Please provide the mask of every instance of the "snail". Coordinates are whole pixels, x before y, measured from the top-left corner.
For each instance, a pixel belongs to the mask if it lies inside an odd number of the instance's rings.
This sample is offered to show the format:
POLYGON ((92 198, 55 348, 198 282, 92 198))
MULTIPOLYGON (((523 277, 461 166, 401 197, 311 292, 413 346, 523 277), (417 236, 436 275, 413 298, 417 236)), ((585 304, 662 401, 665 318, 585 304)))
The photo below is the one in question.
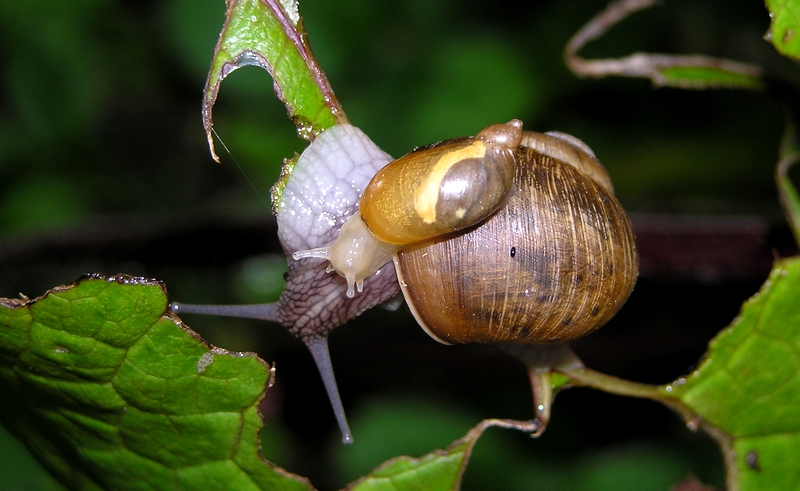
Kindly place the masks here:
POLYGON ((614 197, 610 178, 589 147, 578 139, 562 133, 522 132, 522 122, 514 120, 508 123, 489 126, 472 138, 450 140, 420 148, 382 168, 365 188, 358 211, 344 224, 335 243, 327 247, 293 253, 295 259, 314 257, 331 259, 329 268, 348 279, 348 296, 354 296, 353 283, 359 285, 396 254, 394 262, 403 295, 417 321, 435 339, 444 343, 555 343, 573 340, 605 324, 628 298, 638 274, 638 260, 632 228, 622 207, 614 197))
POLYGON ((261 318, 282 323, 307 343, 319 366, 346 442, 352 441, 336 389, 327 348, 328 331, 391 297, 400 290, 416 320, 435 339, 444 343, 506 343, 517 344, 562 343, 584 335, 602 326, 620 309, 633 289, 638 273, 638 257, 631 223, 614 195, 610 178, 589 147, 575 137, 561 133, 523 132, 520 120, 487 127, 474 137, 455 139, 421 147, 393 161, 358 129, 348 125, 335 126, 322 133, 301 156, 278 201, 279 236, 287 256, 292 255, 286 288, 277 303, 253 306, 175 306, 181 311, 261 318))

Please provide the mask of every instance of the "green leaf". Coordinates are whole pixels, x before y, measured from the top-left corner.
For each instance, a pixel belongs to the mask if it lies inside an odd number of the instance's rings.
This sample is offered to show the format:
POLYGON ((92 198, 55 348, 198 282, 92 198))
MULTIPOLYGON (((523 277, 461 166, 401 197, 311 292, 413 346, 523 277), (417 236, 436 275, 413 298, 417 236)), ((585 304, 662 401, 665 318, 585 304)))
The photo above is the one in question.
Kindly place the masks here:
POLYGON ((517 429, 528 433, 539 429, 538 423, 493 419, 483 421, 473 428, 462 438, 454 442, 445 450, 436 450, 418 459, 404 456, 389 460, 375 469, 368 475, 349 485, 345 490, 352 491, 401 491, 458 490, 467 464, 474 446, 478 439, 487 428, 494 426, 517 429))
POLYGON ((660 76, 656 78, 661 80, 661 85, 679 88, 726 88, 757 89, 763 87, 763 82, 757 74, 734 70, 727 66, 721 64, 717 66, 685 66, 679 65, 656 67, 660 76))
POLYGON ((347 122, 346 117, 310 48, 296 0, 230 0, 227 4, 226 20, 216 47, 204 93, 203 116, 206 133, 213 157, 219 161, 214 149, 212 134, 212 109, 217 97, 222 80, 233 71, 244 66, 257 66, 269 71, 274 80, 276 95, 286 106, 290 117, 296 125, 300 136, 307 139, 312 139, 323 130, 333 125, 347 122))
POLYGON ((796 59, 800 58, 800 24, 797 23, 800 18, 800 3, 796 0, 766 0, 766 6, 770 13, 771 23, 765 38, 775 46, 779 53, 796 59))
POLYGON ((697 415, 697 419, 722 445, 728 471, 729 490, 779 490, 800 489, 800 402, 800 263, 800 257, 778 262, 761 291, 745 303, 739 316, 710 343, 709 351, 697 369, 691 375, 663 388, 664 393, 670 397, 677 398, 697 415))
POLYGON ((258 451, 260 429, 264 426, 257 407, 273 377, 272 369, 252 353, 234 353, 208 345, 167 310, 167 296, 161 283, 123 276, 108 279, 93 275, 69 286, 55 288, 37 300, 0 299, 0 398, 0 417, 7 428, 20 439, 46 468, 68 488, 79 490, 179 489, 216 490, 311 489, 310 483, 263 460, 258 451))

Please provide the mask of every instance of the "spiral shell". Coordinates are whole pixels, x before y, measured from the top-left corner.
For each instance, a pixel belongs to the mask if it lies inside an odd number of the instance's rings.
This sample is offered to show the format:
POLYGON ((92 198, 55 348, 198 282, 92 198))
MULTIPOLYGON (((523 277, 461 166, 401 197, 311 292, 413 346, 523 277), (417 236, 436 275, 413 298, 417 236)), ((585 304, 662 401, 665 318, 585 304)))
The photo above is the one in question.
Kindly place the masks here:
POLYGON ((626 301, 638 277, 638 256, 632 227, 623 209, 612 193, 606 172, 590 152, 560 136, 526 132, 518 154, 513 188, 505 205, 489 219, 466 233, 404 248, 396 255, 395 264, 403 293, 418 322, 432 337, 444 343, 550 343, 563 342, 585 335, 606 323, 626 301))

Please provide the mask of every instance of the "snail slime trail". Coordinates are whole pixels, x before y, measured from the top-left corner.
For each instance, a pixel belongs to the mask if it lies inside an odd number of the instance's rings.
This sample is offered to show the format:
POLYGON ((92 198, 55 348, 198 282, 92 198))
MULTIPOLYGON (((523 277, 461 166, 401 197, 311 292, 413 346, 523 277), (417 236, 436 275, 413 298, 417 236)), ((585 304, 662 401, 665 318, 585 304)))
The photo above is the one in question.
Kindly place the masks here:
MULTIPOLYGON (((277 202, 279 237, 289 260, 288 282, 279 300, 272 304, 244 306, 174 306, 182 312, 240 316, 281 323, 309 347, 319 367, 346 443, 351 439, 338 393, 327 347, 328 333, 339 325, 401 292, 419 325, 441 343, 496 343, 521 347, 510 351, 539 373, 539 363, 577 363, 564 342, 583 336, 605 324, 627 300, 638 276, 638 256, 631 224, 614 194, 610 178, 589 147, 575 137, 561 133, 523 132, 520 120, 488 126, 473 137, 458 138, 421 147, 394 161, 354 126, 339 125, 324 131, 303 153, 277 202), (559 347, 531 351, 535 346, 555 344, 559 347)), ((549 384, 531 376, 536 414, 544 426, 549 414, 549 384)))

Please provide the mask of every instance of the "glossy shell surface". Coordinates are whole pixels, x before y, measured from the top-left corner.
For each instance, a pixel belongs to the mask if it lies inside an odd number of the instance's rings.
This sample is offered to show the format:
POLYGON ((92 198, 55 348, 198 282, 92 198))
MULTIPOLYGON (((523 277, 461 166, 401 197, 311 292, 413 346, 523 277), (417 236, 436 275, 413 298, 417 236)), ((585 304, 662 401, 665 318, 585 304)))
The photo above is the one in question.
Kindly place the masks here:
MULTIPOLYGON (((437 340, 446 343, 551 343, 568 341, 584 335, 605 324, 627 300, 638 275, 638 256, 631 224, 612 192, 588 177, 575 166, 529 147, 521 147, 518 153, 513 187, 507 203, 487 221, 461 235, 407 247, 396 255, 395 263, 402 291, 418 322, 437 340)), ((598 162, 600 174, 607 176, 598 162)))
POLYGON ((516 154, 522 137, 522 123, 516 119, 508 123, 488 126, 475 137, 450 140, 418 149, 396 160, 379 171, 363 193, 360 209, 361 217, 371 232, 381 240, 393 244, 410 244, 466 228, 486 218, 503 204, 512 185, 516 154))

